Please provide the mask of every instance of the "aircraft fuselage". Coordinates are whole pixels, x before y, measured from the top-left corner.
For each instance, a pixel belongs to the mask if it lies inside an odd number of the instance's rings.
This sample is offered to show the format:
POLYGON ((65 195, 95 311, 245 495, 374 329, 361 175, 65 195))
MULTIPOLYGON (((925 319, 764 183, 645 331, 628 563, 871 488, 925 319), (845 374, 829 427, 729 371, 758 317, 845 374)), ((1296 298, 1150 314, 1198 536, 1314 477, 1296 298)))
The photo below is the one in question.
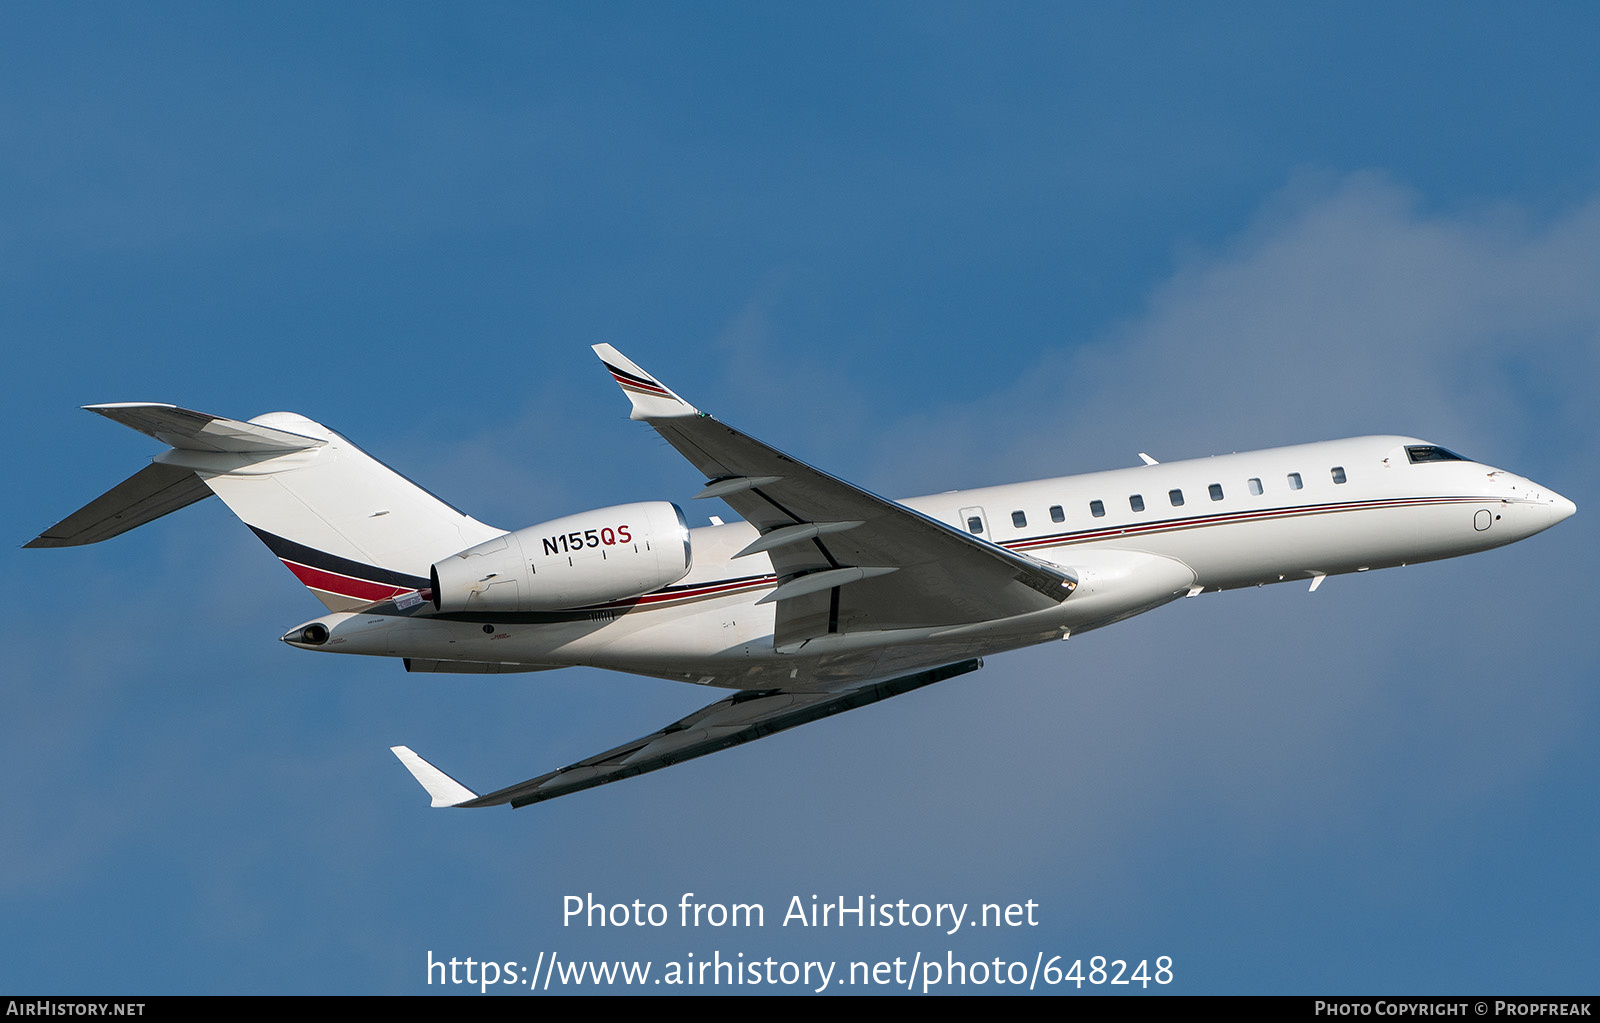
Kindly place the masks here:
POLYGON ((1572 502, 1521 476, 1454 456, 1424 440, 1379 435, 1217 456, 910 498, 899 503, 995 544, 1069 571, 1079 582, 1072 595, 1048 610, 996 620, 918 629, 853 628, 850 622, 789 652, 775 650, 773 605, 755 603, 779 583, 767 554, 734 557, 759 535, 751 524, 736 522, 690 530, 694 566, 679 582, 643 597, 588 606, 557 614, 438 614, 428 605, 331 614, 290 631, 284 641, 306 649, 411 658, 413 670, 430 670, 429 662, 481 664, 486 672, 587 665, 735 689, 817 689, 1058 639, 1119 621, 1189 594, 1290 581, 1319 585, 1322 577, 1430 561, 1494 548, 1534 534, 1573 514, 1572 502), (327 628, 325 642, 302 642, 307 625, 327 628))

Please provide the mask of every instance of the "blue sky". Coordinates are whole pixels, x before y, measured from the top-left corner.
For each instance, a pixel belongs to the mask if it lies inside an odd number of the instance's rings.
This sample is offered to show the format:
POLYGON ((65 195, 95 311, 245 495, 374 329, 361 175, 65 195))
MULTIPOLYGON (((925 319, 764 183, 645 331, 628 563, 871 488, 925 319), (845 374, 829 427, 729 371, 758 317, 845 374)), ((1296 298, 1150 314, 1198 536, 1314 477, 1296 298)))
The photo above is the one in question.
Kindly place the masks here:
POLYGON ((0 332, 8 355, 7 646, 0 785, 0 987, 28 992, 426 992, 426 954, 530 962, 540 951, 611 959, 730 955, 800 959, 1174 957, 1180 992, 1571 992, 1596 984, 1596 665, 1591 632, 1600 429, 1600 134, 1593 125, 1595 11, 1588 5, 1032 5, 791 5, 13 5, 0 12, 0 332), (275 640, 321 607, 213 501, 98 547, 24 552, 19 544, 145 463, 156 445, 76 408, 119 399, 167 401, 239 418, 290 408, 326 423, 481 519, 510 528, 624 500, 688 500, 701 479, 627 411, 587 346, 608 340, 694 402, 773 444, 881 493, 912 494, 1284 443, 1390 431, 1425 436, 1546 483, 1579 503, 1575 519, 1523 544, 1455 562, 1189 601, 1063 645, 992 658, 982 672, 697 762, 521 811, 435 812, 385 747, 404 741, 480 789, 519 780, 649 731, 706 701, 686 686, 577 669, 507 679, 408 675, 388 661, 306 655, 275 640), (780 911, 791 895, 1040 904, 1040 926, 998 936, 767 928, 746 934, 562 928, 563 895, 676 904, 683 892, 780 911))

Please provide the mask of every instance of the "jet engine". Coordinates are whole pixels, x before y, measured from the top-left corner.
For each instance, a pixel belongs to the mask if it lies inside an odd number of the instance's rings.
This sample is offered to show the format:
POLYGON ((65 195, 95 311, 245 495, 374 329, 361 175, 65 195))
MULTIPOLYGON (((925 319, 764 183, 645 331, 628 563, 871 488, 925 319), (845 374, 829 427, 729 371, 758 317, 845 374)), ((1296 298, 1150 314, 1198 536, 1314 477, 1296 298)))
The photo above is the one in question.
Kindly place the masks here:
POLYGON ((639 596, 680 580, 689 572, 692 561, 688 528, 682 512, 674 503, 657 501, 623 505, 589 511, 517 530, 467 549, 431 566, 432 603, 442 612, 484 612, 553 611, 639 596))

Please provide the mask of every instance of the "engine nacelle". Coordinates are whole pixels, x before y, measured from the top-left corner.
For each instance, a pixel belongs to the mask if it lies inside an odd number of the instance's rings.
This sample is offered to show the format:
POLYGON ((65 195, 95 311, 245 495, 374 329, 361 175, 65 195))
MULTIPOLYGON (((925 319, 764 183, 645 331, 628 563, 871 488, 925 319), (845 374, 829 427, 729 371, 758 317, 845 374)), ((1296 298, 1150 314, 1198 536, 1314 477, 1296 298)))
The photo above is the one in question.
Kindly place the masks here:
POLYGON ((444 612, 478 612, 553 611, 639 596, 678 581, 688 573, 692 562, 688 529, 682 512, 674 503, 657 501, 631 504, 584 512, 508 533, 463 551, 435 564, 430 572, 434 607, 444 612))

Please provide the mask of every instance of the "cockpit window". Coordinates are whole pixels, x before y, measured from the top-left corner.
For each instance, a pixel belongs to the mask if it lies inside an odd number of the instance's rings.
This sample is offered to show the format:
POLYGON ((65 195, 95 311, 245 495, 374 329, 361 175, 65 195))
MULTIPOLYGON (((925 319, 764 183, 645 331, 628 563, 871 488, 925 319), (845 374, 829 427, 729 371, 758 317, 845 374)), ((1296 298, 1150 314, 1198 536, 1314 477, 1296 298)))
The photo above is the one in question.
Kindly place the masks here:
POLYGON ((1412 445, 1405 448, 1408 459, 1413 464, 1429 462, 1460 461, 1468 461, 1468 459, 1445 448, 1433 445, 1412 445))

